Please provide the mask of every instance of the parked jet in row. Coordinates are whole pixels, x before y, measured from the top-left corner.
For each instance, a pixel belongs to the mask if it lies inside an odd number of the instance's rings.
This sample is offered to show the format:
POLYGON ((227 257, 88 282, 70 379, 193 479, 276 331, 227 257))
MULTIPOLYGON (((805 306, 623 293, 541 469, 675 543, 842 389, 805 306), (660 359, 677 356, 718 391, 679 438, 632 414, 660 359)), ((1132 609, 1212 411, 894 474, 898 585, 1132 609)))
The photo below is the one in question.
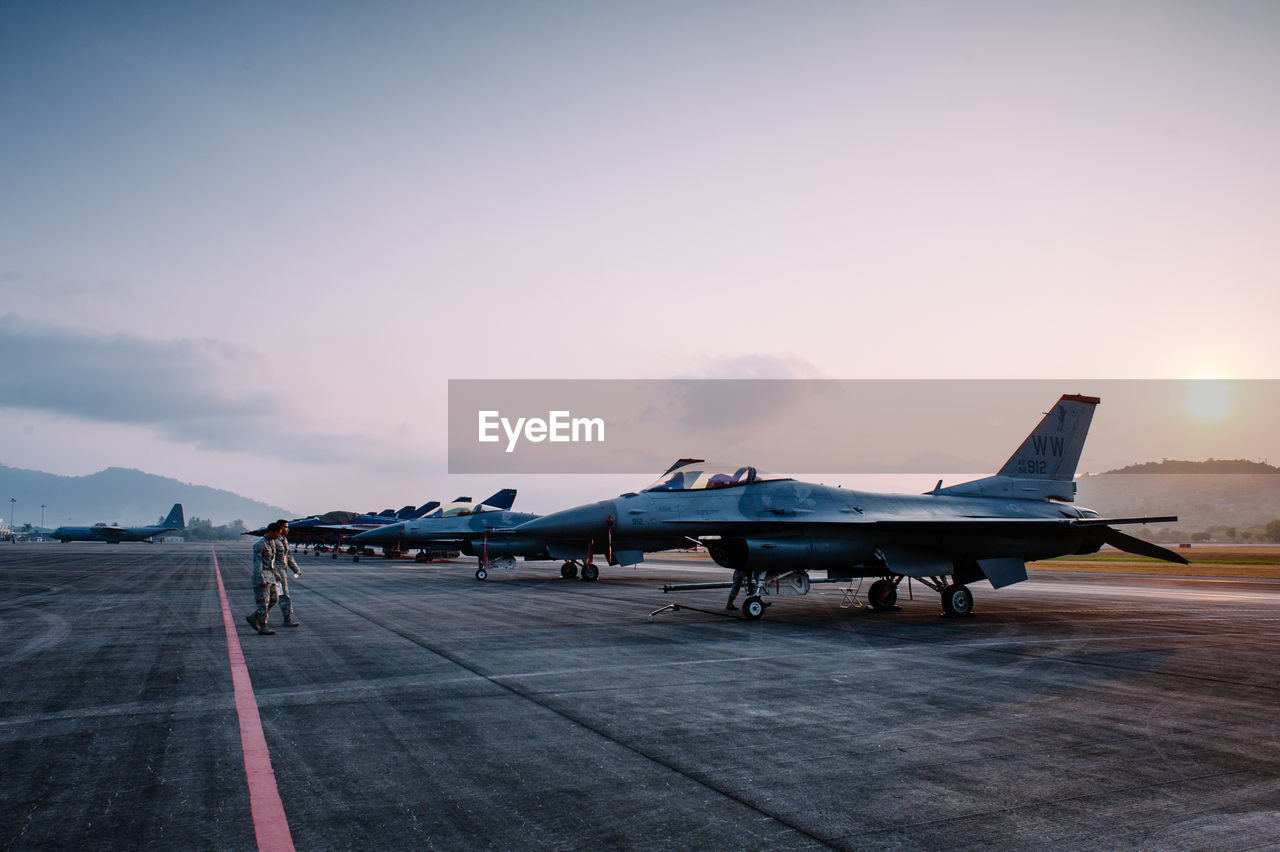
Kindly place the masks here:
POLYGON ((528 559, 547 559, 544 542, 504 534, 491 536, 494 530, 508 530, 540 516, 535 514, 510 512, 516 493, 515 489, 504 489, 477 504, 464 497, 424 517, 377 528, 353 536, 352 541, 357 547, 378 546, 390 557, 411 549, 419 548, 418 561, 426 561, 432 552, 452 551, 479 558, 476 579, 485 580, 491 568, 514 568, 516 556, 528 559))
POLYGON ((175 503, 166 518, 158 525, 124 527, 117 524, 98 523, 92 526, 61 526, 54 530, 51 537, 65 543, 73 541, 102 541, 110 543, 119 543, 125 541, 152 541, 154 536, 170 531, 185 529, 183 506, 179 503, 175 503))
POLYGON ((1119 525, 1176 521, 1176 517, 1103 518, 1095 511, 1070 505, 1076 492, 1074 476, 1098 397, 1064 395, 995 475, 916 495, 879 494, 824 486, 771 475, 750 466, 708 464, 700 460, 681 460, 643 491, 554 513, 521 525, 512 534, 547 542, 548 553, 556 558, 593 560, 594 554, 604 554, 610 565, 642 562, 644 553, 703 544, 717 565, 741 572, 747 596, 741 610, 748 619, 761 618, 765 605, 761 597, 771 592, 802 594, 809 592, 812 573, 824 572, 828 580, 876 577, 867 594, 871 606, 879 610, 894 608, 901 580, 912 577, 941 595, 943 610, 950 615, 969 615, 974 601, 968 585, 986 578, 996 589, 1027 579, 1026 561, 1096 552, 1105 544, 1139 555, 1187 564, 1179 554, 1116 530, 1119 525))
MULTIPOLYGON (((296 545, 313 546, 330 545, 334 547, 334 559, 337 554, 336 548, 356 533, 402 520, 416 518, 430 512, 440 505, 438 501, 431 501, 419 507, 406 506, 397 511, 388 509, 378 513, 360 513, 349 511, 335 510, 319 515, 290 520, 289 541, 296 545)), ((261 536, 267 531, 264 527, 255 530, 245 531, 245 535, 261 536)))

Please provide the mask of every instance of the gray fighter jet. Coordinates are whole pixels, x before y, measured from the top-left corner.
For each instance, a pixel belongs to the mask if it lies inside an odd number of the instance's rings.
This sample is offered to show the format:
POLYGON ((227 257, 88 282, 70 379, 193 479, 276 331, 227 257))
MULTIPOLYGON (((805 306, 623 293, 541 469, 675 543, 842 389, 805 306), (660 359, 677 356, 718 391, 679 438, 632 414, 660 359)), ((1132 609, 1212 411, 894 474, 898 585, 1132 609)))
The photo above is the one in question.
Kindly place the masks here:
POLYGON ((611 565, 642 562, 643 553, 703 544, 716 564, 739 572, 747 595, 741 609, 749 620, 762 617, 765 594, 806 594, 819 571, 829 580, 877 577, 866 594, 872 609, 894 609, 900 582, 909 576, 940 594, 946 615, 968 615, 974 604, 968 585, 986 578, 996 589, 1027 579, 1025 561, 1096 552, 1105 544, 1140 555, 1186 564, 1181 555, 1116 530, 1117 525, 1176 521, 1176 517, 1102 518, 1095 511, 1071 505, 1075 495, 1074 474, 1098 398, 1064 394, 996 475, 916 495, 879 494, 824 486, 771 475, 752 467, 681 460, 645 490, 551 514, 518 527, 515 533, 547 540, 549 554, 557 558, 605 556, 611 565))
POLYGON ((182 504, 175 503, 167 517, 158 525, 127 527, 114 524, 99 523, 89 527, 77 526, 59 526, 50 536, 65 543, 72 541, 103 541, 111 543, 119 543, 123 541, 151 541, 153 536, 169 531, 185 529, 185 525, 182 504))
MULTIPOLYGON (((479 559, 475 578, 485 581, 489 570, 496 568, 513 569, 519 556, 525 559, 549 559, 542 540, 511 534, 512 528, 541 517, 537 514, 510 512, 516 493, 514 489, 505 489, 477 504, 464 497, 424 517, 372 529, 354 536, 351 540, 358 548, 380 546, 388 556, 419 547, 418 561, 427 561, 432 553, 451 550, 455 556, 460 552, 479 559)), ((562 575, 567 576, 567 567, 562 569, 562 575)))

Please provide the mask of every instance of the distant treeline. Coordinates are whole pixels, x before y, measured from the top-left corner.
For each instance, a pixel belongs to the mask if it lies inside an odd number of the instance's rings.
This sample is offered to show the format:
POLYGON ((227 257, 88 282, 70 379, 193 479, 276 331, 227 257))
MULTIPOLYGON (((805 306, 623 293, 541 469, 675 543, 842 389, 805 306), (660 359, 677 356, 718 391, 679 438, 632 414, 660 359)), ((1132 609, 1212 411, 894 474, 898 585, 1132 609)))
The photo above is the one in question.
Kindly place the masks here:
POLYGON ((225 525, 214 526, 210 520, 192 516, 188 521, 185 529, 172 535, 180 535, 188 541, 217 541, 238 540, 247 528, 242 520, 236 519, 225 525))
POLYGON ((1240 459, 1225 460, 1209 458, 1205 461, 1196 461, 1169 459, 1163 459, 1159 462, 1151 462, 1129 465, 1123 468, 1105 472, 1109 474, 1279 474, 1280 469, 1266 463, 1240 459))
POLYGON ((1248 527, 1213 525, 1204 530, 1191 532, 1178 528, 1172 528, 1125 530, 1150 541, 1169 543, 1174 542, 1280 543, 1280 519, 1275 519, 1263 525, 1248 527))

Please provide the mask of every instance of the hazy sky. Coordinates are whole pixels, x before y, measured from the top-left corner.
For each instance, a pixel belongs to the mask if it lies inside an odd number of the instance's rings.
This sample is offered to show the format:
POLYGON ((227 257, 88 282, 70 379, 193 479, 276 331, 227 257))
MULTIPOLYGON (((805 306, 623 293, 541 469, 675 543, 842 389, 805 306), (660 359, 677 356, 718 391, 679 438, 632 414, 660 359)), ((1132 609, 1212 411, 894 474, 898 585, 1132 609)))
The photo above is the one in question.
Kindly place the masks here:
MULTIPOLYGON (((493 480, 445 475, 446 381, 450 378, 802 377, 807 378, 1279 378, 1280 340, 1280 6, 1273 2, 1153 3, 659 3, 9 3, 0 13, 0 463, 74 475, 117 464, 227 489, 302 511, 379 508, 485 490, 493 480)), ((612 482, 519 476, 520 508, 540 510, 617 491, 612 482)))

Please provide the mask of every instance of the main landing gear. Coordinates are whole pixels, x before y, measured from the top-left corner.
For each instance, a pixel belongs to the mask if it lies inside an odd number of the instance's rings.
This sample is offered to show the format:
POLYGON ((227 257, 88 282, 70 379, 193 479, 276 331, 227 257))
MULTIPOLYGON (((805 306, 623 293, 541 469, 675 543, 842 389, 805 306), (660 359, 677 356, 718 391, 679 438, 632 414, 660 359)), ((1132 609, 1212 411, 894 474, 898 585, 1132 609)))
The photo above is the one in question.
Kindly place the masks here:
POLYGON ((971 616, 973 607, 973 597, 971 592, 965 585, 951 584, 944 589, 941 594, 944 613, 948 616, 957 617, 971 616))
POLYGON ((873 610, 882 611, 898 608, 896 604, 897 596, 897 581, 889 579, 879 579, 872 583, 867 594, 868 603, 873 610))
MULTIPOLYGON (((966 617, 972 615, 974 601, 972 593, 966 585, 953 582, 944 576, 914 578, 925 586, 939 593, 944 615, 948 617, 966 617)), ((896 605, 898 584, 903 580, 903 575, 894 575, 874 581, 867 593, 868 603, 874 611, 898 609, 896 605)))
POLYGON ((560 573, 562 578, 568 580, 579 576, 579 567, 581 567, 581 579, 584 581, 597 581, 599 574, 598 567, 592 562, 586 562, 581 565, 575 560, 567 560, 562 564, 560 573))

